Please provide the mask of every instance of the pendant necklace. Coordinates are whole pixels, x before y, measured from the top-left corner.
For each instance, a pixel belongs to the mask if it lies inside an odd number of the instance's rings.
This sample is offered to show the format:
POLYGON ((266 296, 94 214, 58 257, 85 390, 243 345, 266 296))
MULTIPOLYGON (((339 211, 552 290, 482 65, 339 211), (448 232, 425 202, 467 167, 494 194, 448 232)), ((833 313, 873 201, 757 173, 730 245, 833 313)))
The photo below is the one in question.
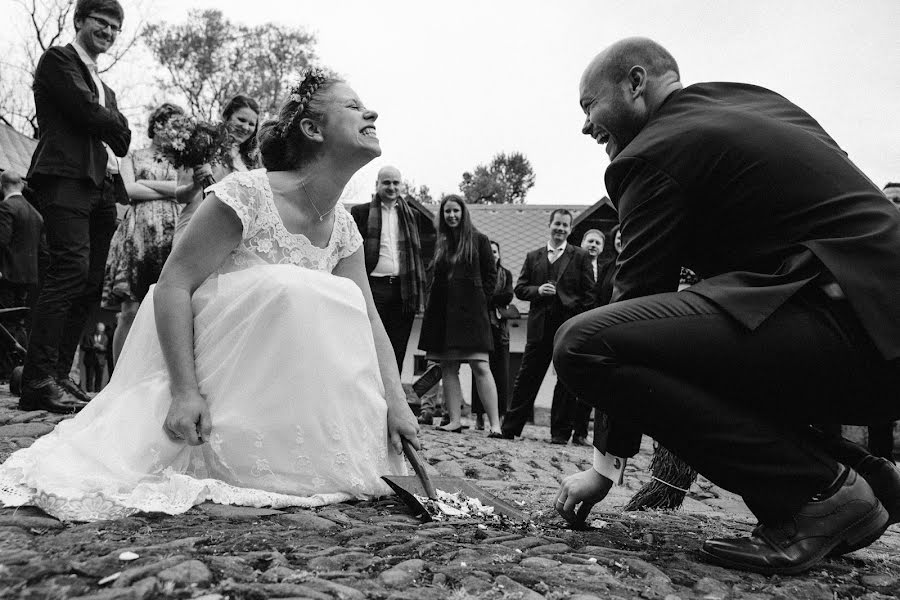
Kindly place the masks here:
POLYGON ((305 184, 301 181, 300 185, 308 202, 313 208, 317 214, 319 222, 322 222, 329 214, 335 210, 336 204, 330 209, 324 213, 321 213, 315 204, 305 188, 305 184))

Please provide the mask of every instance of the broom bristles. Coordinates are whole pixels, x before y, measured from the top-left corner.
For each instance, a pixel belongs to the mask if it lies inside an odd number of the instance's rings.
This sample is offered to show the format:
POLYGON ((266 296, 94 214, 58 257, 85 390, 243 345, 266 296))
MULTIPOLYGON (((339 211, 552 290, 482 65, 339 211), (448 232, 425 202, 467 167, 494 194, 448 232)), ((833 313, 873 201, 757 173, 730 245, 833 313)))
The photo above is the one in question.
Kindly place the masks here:
POLYGON ((657 445, 650 463, 650 472, 655 478, 646 484, 636 493, 625 507, 626 511, 649 509, 676 509, 681 507, 686 494, 683 490, 688 490, 696 479, 697 473, 694 469, 664 447, 657 445), (661 482, 666 482, 670 485, 661 482))

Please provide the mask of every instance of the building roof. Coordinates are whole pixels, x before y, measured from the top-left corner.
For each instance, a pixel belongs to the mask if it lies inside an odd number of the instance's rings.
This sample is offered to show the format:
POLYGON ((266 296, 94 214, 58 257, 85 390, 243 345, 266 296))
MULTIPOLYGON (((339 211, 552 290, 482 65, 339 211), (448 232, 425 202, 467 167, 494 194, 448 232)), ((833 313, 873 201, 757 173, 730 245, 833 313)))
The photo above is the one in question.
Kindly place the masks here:
POLYGON ((0 171, 11 170, 24 177, 27 173, 30 165, 32 156, 38 141, 29 137, 4 124, 0 123, 0 171))

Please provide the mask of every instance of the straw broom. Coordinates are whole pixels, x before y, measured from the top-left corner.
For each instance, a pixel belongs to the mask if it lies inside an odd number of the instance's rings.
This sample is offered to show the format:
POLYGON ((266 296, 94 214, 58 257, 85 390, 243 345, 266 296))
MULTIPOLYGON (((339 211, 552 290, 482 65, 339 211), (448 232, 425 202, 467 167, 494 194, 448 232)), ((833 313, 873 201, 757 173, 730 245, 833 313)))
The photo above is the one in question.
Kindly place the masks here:
POLYGON ((650 465, 650 471, 653 478, 636 493, 625 507, 626 512, 645 509, 676 509, 681 506, 687 491, 697 478, 697 472, 686 463, 661 445, 655 443, 655 450, 650 465))

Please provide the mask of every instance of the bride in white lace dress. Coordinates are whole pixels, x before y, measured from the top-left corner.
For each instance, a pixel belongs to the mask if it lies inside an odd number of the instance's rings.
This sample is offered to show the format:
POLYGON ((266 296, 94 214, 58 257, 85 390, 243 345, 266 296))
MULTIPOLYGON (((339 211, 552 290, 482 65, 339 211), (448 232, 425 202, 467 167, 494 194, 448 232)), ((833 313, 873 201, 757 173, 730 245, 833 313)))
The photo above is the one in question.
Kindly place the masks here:
POLYGON ((407 406, 390 343, 375 309, 364 270, 360 236, 350 216, 338 200, 351 175, 381 153, 374 126, 377 113, 366 109, 350 86, 317 69, 306 74, 277 118, 260 129, 261 150, 267 169, 234 174, 215 185, 173 251, 154 290, 140 308, 111 382, 82 412, 27 448, 14 453, 0 468, 0 499, 6 506, 32 504, 61 519, 82 521, 113 518, 140 511, 176 514, 204 501, 255 506, 312 506, 391 493, 379 476, 406 473, 400 450, 401 435, 418 447, 416 420, 407 406))

